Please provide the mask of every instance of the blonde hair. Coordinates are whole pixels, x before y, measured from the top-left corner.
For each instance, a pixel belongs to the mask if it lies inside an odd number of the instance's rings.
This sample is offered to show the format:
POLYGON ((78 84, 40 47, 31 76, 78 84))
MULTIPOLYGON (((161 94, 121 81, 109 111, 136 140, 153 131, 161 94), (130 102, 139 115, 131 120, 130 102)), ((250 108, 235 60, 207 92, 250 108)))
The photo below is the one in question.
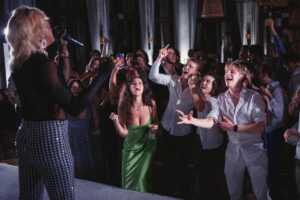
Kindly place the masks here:
POLYGON ((39 52, 44 53, 42 48, 42 41, 45 30, 45 19, 47 18, 43 11, 39 9, 31 7, 19 7, 12 12, 12 15, 9 20, 6 28, 7 30, 6 39, 10 46, 10 59, 9 63, 11 68, 14 70, 18 70, 25 61, 34 53, 39 52))
POLYGON ((246 77, 249 73, 249 71, 247 67, 247 66, 240 62, 234 62, 230 61, 226 63, 225 67, 229 67, 231 65, 235 67, 238 71, 246 77))

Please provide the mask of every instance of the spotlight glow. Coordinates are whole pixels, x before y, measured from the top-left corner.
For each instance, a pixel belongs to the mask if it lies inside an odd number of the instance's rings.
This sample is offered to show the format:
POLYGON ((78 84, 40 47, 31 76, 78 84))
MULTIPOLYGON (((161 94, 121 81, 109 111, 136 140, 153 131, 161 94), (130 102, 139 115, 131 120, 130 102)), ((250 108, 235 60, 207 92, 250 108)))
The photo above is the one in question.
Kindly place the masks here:
POLYGON ((6 37, 8 33, 8 28, 6 27, 3 31, 3 33, 6 37))

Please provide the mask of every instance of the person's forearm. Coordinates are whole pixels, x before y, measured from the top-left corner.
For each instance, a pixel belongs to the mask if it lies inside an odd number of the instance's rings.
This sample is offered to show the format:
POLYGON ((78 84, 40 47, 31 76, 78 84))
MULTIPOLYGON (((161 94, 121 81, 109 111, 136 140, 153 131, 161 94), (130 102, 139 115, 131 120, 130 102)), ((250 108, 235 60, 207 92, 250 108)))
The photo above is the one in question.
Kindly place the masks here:
POLYGON ((211 128, 213 127, 215 123, 213 118, 207 118, 203 119, 193 118, 192 123, 192 125, 196 126, 200 128, 212 129, 211 128))
POLYGON ((118 72, 119 71, 115 68, 112 72, 109 83, 109 90, 112 96, 114 97, 118 95, 118 92, 119 90, 117 86, 117 79, 116 77, 118 76, 116 76, 118 72))
POLYGON ((121 137, 126 137, 126 136, 128 133, 128 129, 123 127, 122 126, 119 122, 114 122, 114 127, 115 125, 116 130, 121 137))
POLYGON ((149 79, 155 82, 156 82, 156 78, 157 80, 159 76, 159 67, 161 63, 161 61, 162 59, 158 57, 151 68, 150 72, 149 73, 149 79))
POLYGON ((62 71, 65 81, 68 81, 70 76, 70 70, 71 70, 69 58, 69 52, 67 48, 67 46, 62 46, 64 47, 60 47, 59 54, 59 66, 61 66, 62 71))
POLYGON ((101 58, 102 56, 102 58, 107 56, 106 49, 107 45, 106 41, 103 46, 102 53, 101 58))
POLYGON ((280 37, 276 34, 274 35, 273 33, 273 38, 275 46, 275 48, 277 52, 278 53, 280 54, 278 55, 285 55, 286 53, 286 51, 282 44, 280 37))
POLYGON ((272 27, 270 28, 272 35, 276 36, 277 34, 277 33, 274 27, 272 27))
POLYGON ((72 97, 71 99, 64 107, 67 112, 73 116, 75 116, 81 113, 88 104, 88 103, 92 102, 93 98, 107 78, 110 75, 113 68, 113 63, 103 63, 99 66, 103 68, 102 73, 98 75, 88 88, 87 88, 77 96, 76 97, 72 97))
POLYGON ((266 123, 264 121, 262 122, 258 122, 251 124, 247 125, 243 124, 239 124, 237 125, 238 127, 238 132, 240 132, 252 134, 263 133, 266 123))
POLYGON ((149 74, 149 79, 156 83, 164 85, 167 85, 171 79, 171 76, 169 75, 161 74, 159 73, 159 69, 161 62, 162 59, 158 57, 152 66, 149 74))

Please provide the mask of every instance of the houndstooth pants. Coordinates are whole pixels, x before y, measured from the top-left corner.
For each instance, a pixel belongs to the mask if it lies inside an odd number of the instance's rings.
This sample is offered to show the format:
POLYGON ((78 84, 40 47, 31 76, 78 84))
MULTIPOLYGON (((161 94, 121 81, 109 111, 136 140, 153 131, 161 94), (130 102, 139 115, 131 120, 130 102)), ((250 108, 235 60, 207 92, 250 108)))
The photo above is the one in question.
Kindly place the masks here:
POLYGON ((19 129, 17 139, 17 153, 19 164, 19 185, 20 189, 19 198, 21 200, 33 200, 42 199, 43 193, 43 185, 45 184, 50 200, 64 200, 75 199, 74 186, 74 173, 72 156, 68 139, 68 122, 60 120, 46 121, 34 122, 36 121, 26 121, 24 120, 19 129))

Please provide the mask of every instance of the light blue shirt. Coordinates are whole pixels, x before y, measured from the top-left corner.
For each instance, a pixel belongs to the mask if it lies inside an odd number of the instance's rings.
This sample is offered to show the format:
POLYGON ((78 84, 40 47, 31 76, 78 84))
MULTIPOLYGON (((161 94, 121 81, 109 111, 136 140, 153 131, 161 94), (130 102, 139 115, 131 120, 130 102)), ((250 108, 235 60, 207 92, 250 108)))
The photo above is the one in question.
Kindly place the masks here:
POLYGON ((283 89, 281 87, 279 82, 277 81, 273 81, 273 82, 267 85, 267 89, 272 93, 273 99, 268 101, 269 102, 268 106, 271 108, 267 109, 271 111, 270 116, 270 120, 265 129, 265 132, 268 133, 275 129, 280 128, 285 126, 287 115, 288 100, 287 95, 283 89))

